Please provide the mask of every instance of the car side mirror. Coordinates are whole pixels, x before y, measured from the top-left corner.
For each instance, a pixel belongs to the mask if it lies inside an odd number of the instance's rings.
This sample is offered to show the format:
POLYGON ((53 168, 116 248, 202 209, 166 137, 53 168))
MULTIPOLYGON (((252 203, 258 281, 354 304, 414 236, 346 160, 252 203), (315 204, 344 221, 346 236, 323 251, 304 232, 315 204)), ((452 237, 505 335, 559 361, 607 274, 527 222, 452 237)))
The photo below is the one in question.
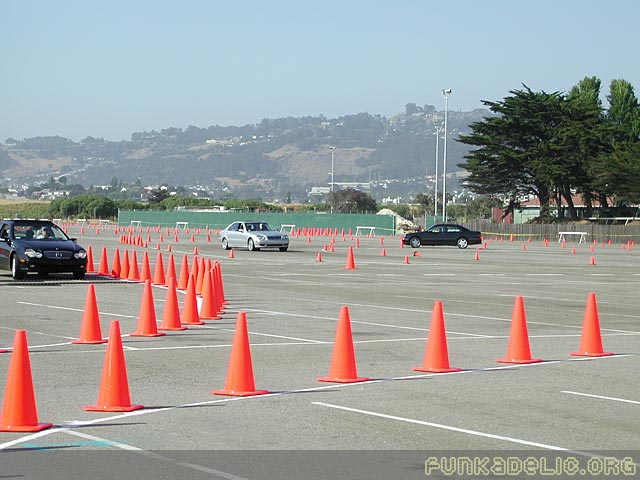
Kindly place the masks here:
POLYGON ((77 238, 73 237, 69 239, 71 240, 71 241, 75 243, 77 243, 77 238))

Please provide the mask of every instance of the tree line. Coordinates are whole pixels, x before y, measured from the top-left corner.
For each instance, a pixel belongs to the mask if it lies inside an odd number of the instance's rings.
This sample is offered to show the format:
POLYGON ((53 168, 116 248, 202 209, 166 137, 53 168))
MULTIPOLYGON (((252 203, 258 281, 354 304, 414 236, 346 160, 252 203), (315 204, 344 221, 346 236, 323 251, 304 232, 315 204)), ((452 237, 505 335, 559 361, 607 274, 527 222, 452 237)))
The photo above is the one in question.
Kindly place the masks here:
POLYGON ((567 93, 534 91, 525 85, 500 101, 482 101, 497 116, 487 117, 470 125, 472 133, 460 135, 457 140, 474 148, 458 166, 470 172, 465 184, 474 192, 499 198, 507 204, 505 215, 520 207, 523 200, 535 195, 540 203, 540 217, 549 218, 553 202, 558 208, 558 217, 564 216, 563 199, 570 219, 578 219, 578 211, 573 201, 574 195, 582 195, 587 216, 591 216, 597 203, 612 217, 624 213, 625 209, 640 201, 640 107, 632 85, 624 80, 612 80, 607 98, 609 108, 604 108, 600 99, 602 81, 596 77, 585 77, 567 93))

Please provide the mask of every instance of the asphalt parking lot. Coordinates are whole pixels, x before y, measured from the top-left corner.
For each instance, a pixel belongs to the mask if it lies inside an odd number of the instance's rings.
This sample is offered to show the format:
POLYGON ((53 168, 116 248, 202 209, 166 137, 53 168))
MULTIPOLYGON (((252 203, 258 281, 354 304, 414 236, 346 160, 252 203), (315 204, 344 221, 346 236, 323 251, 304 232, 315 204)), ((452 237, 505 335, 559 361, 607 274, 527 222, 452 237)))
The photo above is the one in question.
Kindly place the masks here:
MULTIPOLYGON (((345 269, 347 251, 355 239, 335 237, 334 252, 321 250, 332 237, 292 238, 290 251, 236 251, 233 259, 204 233, 157 245, 154 231, 148 249, 152 270, 158 250, 166 263, 170 243, 177 269, 183 253, 191 257, 195 246, 200 256, 220 261, 227 308, 221 319, 156 338, 129 337, 136 327, 143 285, 88 274, 86 281, 73 281, 66 274, 14 283, 9 272, 0 272, 0 295, 3 310, 0 331, 0 348, 11 348, 15 329, 26 329, 39 422, 52 422, 55 427, 36 433, 0 433, 1 478, 225 478, 232 479, 309 478, 428 478, 446 474, 439 466, 425 473, 426 459, 489 452, 494 456, 559 455, 575 457, 586 474, 596 471, 587 462, 605 454, 640 462, 640 396, 636 374, 640 367, 640 247, 623 248, 620 243, 588 245, 567 242, 565 249, 552 239, 546 247, 539 241, 489 239, 485 249, 438 247, 402 248, 397 237, 359 237, 359 248, 353 248, 356 269, 345 269), (94 284, 103 336, 112 320, 120 321, 131 401, 146 408, 128 413, 84 412, 83 406, 95 403, 106 345, 71 345, 78 336, 87 287, 94 284), (228 398, 210 393, 224 386, 237 312, 246 312, 256 388, 270 391, 266 395, 228 398), (328 374, 339 311, 344 304, 349 310, 358 374, 371 381, 345 384, 317 382, 317 377, 328 374), (422 363, 434 300, 442 300, 450 364, 462 371, 444 374, 421 373, 411 370, 422 363), (520 366, 495 362, 506 353, 515 296, 523 296, 532 356, 544 361, 520 366), (595 358, 570 356, 578 347, 588 292, 595 292, 604 349, 616 355, 595 358)), ((139 260, 145 248, 120 244, 113 231, 71 227, 69 233, 85 246, 91 245, 96 268, 103 245, 111 261, 114 249, 136 249, 139 260)), ((167 289, 153 287, 156 314, 159 322, 167 289)), ((11 353, 1 353, 0 374, 3 384, 11 353)))

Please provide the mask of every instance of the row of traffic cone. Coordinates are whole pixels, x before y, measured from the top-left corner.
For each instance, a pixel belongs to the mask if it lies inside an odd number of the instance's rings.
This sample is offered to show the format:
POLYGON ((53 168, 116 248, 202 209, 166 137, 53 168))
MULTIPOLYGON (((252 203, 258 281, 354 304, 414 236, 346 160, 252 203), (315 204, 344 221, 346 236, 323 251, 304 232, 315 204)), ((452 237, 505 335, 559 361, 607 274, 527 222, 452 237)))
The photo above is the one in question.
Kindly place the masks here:
MULTIPOLYGON (((192 275, 190 275, 181 316, 179 310, 175 277, 170 277, 163 310, 161 325, 158 329, 150 279, 145 282, 138 317, 137 329, 130 335, 150 337, 166 335, 157 330, 185 330, 184 325, 201 325, 205 323, 200 319, 215 320, 219 319, 224 310, 221 291, 216 285, 213 271, 206 271, 205 276, 204 286, 200 311, 198 311, 197 304, 195 282, 192 275)), ((79 338, 70 342, 76 344, 98 344, 107 342, 102 338, 94 284, 88 284, 80 331, 79 338)))
MULTIPOLYGON (((10 362, 0 420, 0 431, 28 432, 50 428, 52 423, 38 423, 25 331, 21 330, 15 332, 14 348, 10 362)), ((110 325, 109 340, 105 355, 97 402, 83 408, 89 411, 133 411, 144 406, 131 404, 119 326, 119 322, 114 320, 110 325)), ((211 391, 218 395, 245 396, 265 394, 269 391, 255 389, 245 312, 238 312, 233 342, 230 354, 224 389, 211 391)), ((348 307, 341 306, 328 375, 317 379, 324 382, 350 383, 368 381, 367 377, 358 377, 357 372, 348 307)), ((449 365, 445 328, 441 302, 437 300, 434 304, 429 332, 422 366, 412 368, 421 372, 445 373, 459 371, 449 365)), ((497 362, 522 364, 542 361, 531 357, 522 296, 517 296, 515 301, 506 356, 497 362)), ((582 356, 604 356, 612 353, 602 351, 602 346, 595 294, 589 293, 578 351, 570 354, 582 356)))

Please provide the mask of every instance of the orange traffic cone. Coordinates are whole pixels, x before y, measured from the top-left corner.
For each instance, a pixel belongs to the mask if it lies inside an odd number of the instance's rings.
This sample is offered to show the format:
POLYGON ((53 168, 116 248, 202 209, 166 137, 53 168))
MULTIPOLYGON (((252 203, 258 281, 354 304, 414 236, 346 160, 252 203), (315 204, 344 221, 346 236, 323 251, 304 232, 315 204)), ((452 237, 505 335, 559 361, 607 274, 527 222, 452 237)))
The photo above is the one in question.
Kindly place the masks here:
POLYGON ((238 312, 235 331, 229 359, 227 372, 224 389, 214 390, 210 393, 218 395, 235 396, 250 396, 270 393, 266 390, 256 390, 255 388, 251 356, 246 321, 246 316, 245 312, 238 312))
POLYGON ((128 278, 129 268, 130 261, 129 260, 128 250, 126 248, 123 252, 121 259, 120 266, 120 279, 126 279, 128 278))
POLYGON ((205 260, 202 256, 199 260, 198 269, 198 274, 196 278, 195 288, 196 290, 196 294, 201 296, 202 292, 202 288, 205 274, 205 260))
POLYGON ((421 255, 418 251, 414 251, 413 254, 414 257, 421 257, 421 255))
POLYGON ((214 279, 214 289, 218 296, 221 310, 224 310, 224 306, 227 302, 224 295, 224 289, 222 280, 221 267, 219 261, 214 261, 213 265, 214 279))
POLYGON ((595 260, 594 256, 591 256, 589 261, 589 265, 595 265, 595 260))
POLYGON ((171 278, 173 278, 177 281, 176 273, 175 268, 175 263, 173 253, 170 253, 168 257, 166 274, 165 275, 165 286, 168 286, 169 280, 171 278))
POLYGON ((203 325, 205 322, 200 321, 198 312, 196 295, 195 290, 195 281, 192 274, 189 277, 187 289, 183 304, 183 308, 181 316, 181 324, 186 325, 203 325))
POLYGON ((595 293, 589 292, 584 315, 581 337, 577 352, 571 352, 570 355, 575 356, 591 356, 595 357, 612 355, 612 353, 603 351, 597 308, 595 293))
POLYGON ((450 368, 449 363, 446 337, 442 306, 442 301, 436 300, 434 304, 425 352, 422 366, 418 367, 413 367, 413 371, 441 373, 460 371, 462 369, 456 368, 450 368))
POLYGON ((109 338, 105 353, 101 378, 96 404, 82 407, 87 411, 127 412, 143 408, 143 405, 132 405, 130 399, 124 354, 122 346, 119 323, 116 319, 110 323, 109 338))
POLYGON ((136 282, 140 281, 140 277, 137 260, 137 255, 136 250, 132 250, 131 257, 128 274, 127 279, 131 281, 136 281, 136 282))
POLYGON ((202 291, 202 301, 199 313, 200 319, 218 320, 221 318, 216 314, 219 312, 219 308, 214 290, 212 272, 210 268, 207 268, 204 275, 202 291))
POLYGON ((180 271, 177 284, 177 289, 186 290, 187 288, 189 277, 188 261, 186 253, 184 254, 182 259, 180 271))
POLYGON ((349 312, 347 306, 341 306, 335 337, 334 344, 330 365, 329 376, 318 377, 317 380, 323 382, 350 383, 368 381, 370 378, 360 377, 357 376, 355 357, 350 322, 349 312))
POLYGON ((356 269, 354 261, 354 257, 353 250, 352 246, 349 246, 347 255, 346 264, 344 268, 345 269, 356 269))
POLYGON ((522 296, 517 296, 515 299, 510 330, 510 335, 505 358, 498 359, 495 361, 502 363, 524 364, 541 362, 541 359, 533 359, 531 356, 523 300, 522 296))
POLYGON ((320 252, 317 252, 316 258, 316 262, 322 262, 322 256, 320 252))
POLYGON ((158 332, 152 291, 151 283, 148 279, 145 283, 138 316, 138 321, 136 331, 130 334, 130 336, 150 337, 163 336, 166 334, 158 332))
POLYGON ((86 267, 86 273, 95 273, 94 265, 93 260, 92 248, 89 244, 86 250, 86 260, 87 258, 86 267))
POLYGON ((141 267, 139 277, 139 281, 142 282, 146 282, 146 280, 150 280, 151 278, 149 262, 148 256, 148 252, 145 250, 143 253, 143 255, 141 263, 141 267))
POLYGON ((121 261, 120 263, 119 249, 115 248, 114 252, 114 256, 112 262, 111 272, 111 276, 115 278, 120 278, 120 267, 121 261))
POLYGON ((384 248, 382 248, 380 254, 380 256, 386 256, 386 249, 384 248))
POLYGON ((93 284, 88 284, 80 331, 79 338, 80 339, 71 341, 72 344, 100 344, 105 343, 108 341, 102 338, 94 286, 93 284))
POLYGON ((474 252, 474 261, 479 261, 479 254, 476 250, 476 252, 474 252))
POLYGON ((234 250, 230 248, 228 258, 232 259, 235 258, 234 250))
POLYGON ((408 255, 405 255, 403 260, 403 264, 410 264, 408 255))
POLYGON ((152 283, 155 285, 165 285, 166 279, 165 280, 162 252, 157 252, 155 265, 154 266, 154 273, 152 283))
POLYGON ((2 410, 0 416, 0 431, 9 432, 36 432, 52 427, 52 423, 38 423, 34 392, 25 330, 16 330, 14 334, 14 342, 6 379, 2 410))
POLYGON ((182 326, 180 320, 180 314, 178 304, 176 288, 176 282, 175 277, 170 277, 168 280, 169 284, 168 285, 162 317, 161 325, 157 330, 185 330, 187 327, 182 326))
POLYGON ((98 275, 105 276, 109 276, 111 275, 108 267, 108 261, 107 256, 106 247, 102 247, 99 264, 98 271, 98 275))

